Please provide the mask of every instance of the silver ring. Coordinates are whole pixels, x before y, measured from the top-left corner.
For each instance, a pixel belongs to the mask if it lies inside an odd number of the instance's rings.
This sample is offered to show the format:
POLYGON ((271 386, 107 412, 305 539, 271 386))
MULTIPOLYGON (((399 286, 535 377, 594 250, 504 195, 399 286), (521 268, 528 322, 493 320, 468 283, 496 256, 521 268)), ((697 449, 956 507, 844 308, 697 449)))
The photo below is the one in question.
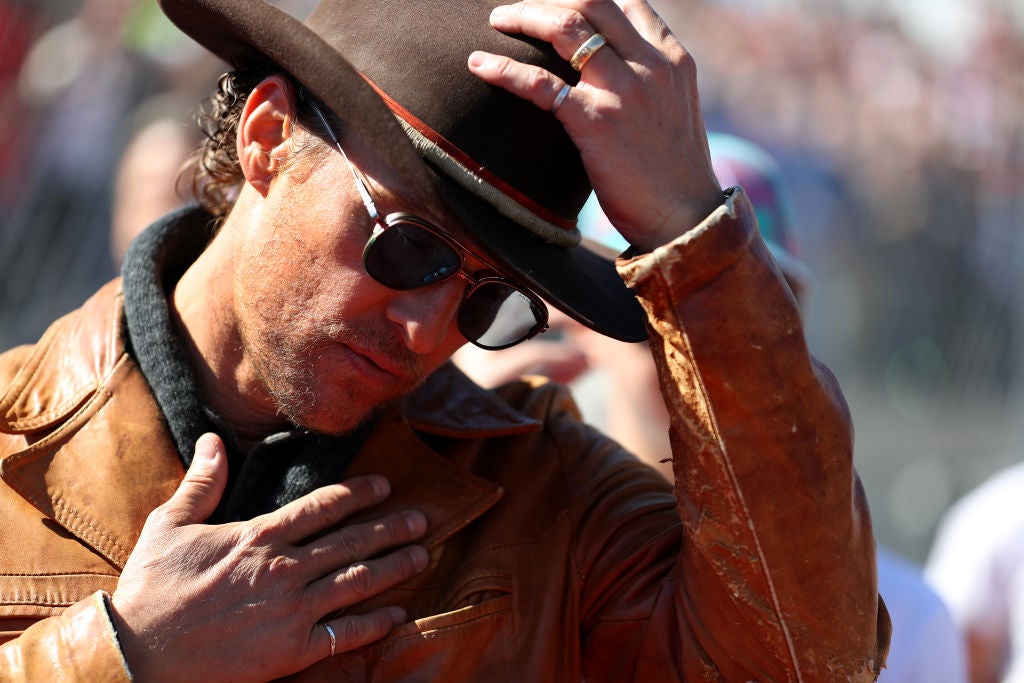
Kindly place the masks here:
POLYGON ((336 646, 337 642, 335 633, 333 629, 329 624, 320 621, 320 625, 325 629, 330 641, 330 655, 331 657, 335 656, 336 652, 336 646))
POLYGON ((564 102, 572 88, 567 82, 562 87, 557 94, 550 108, 550 113, 555 113, 564 102))
POLYGON ((583 67, 593 56, 600 49, 607 44, 605 37, 599 33, 595 33, 580 45, 570 59, 570 66, 577 71, 581 71, 583 67))

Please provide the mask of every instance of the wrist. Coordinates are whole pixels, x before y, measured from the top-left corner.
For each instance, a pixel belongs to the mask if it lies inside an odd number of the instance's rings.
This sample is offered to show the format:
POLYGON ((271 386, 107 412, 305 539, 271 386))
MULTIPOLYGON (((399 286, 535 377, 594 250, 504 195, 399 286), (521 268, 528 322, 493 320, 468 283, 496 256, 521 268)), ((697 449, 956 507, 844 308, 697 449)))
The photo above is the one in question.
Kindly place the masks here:
POLYGON ((688 203, 672 214, 671 218, 664 221, 665 227, 659 230, 653 230, 630 242, 633 248, 629 251, 632 256, 649 253, 660 247, 672 242, 699 225, 728 200, 732 193, 733 187, 726 190, 717 190, 714 194, 710 194, 702 201, 688 203))

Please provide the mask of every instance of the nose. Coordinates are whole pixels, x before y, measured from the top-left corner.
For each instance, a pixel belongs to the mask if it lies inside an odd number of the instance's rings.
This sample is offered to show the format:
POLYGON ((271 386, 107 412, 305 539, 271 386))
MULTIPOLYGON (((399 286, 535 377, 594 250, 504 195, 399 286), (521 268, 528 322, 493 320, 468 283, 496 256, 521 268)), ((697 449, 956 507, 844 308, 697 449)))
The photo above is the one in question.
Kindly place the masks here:
POLYGON ((454 277, 441 283, 419 289, 396 292, 387 305, 386 310, 386 317, 401 329, 406 346, 413 352, 426 355, 435 351, 443 344, 450 333, 459 334, 455 327, 456 314, 461 301, 466 285, 460 278, 454 277))

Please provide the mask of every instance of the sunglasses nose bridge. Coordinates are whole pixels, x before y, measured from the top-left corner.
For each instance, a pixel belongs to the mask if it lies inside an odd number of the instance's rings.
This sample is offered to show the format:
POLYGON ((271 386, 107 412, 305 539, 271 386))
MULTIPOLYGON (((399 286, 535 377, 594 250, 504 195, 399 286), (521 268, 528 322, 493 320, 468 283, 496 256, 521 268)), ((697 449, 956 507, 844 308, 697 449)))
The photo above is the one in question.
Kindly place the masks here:
POLYGON ((478 280, 460 268, 454 273, 454 278, 460 280, 464 283, 463 298, 468 297, 471 292, 475 287, 478 281, 478 280))

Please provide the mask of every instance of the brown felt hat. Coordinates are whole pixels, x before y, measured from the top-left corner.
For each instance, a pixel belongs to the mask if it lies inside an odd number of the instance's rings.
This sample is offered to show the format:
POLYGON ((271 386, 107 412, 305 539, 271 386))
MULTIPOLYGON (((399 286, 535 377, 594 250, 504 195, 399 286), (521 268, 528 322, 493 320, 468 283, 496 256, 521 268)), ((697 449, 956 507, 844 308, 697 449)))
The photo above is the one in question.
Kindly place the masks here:
POLYGON ((646 340, 645 316, 634 296, 624 285, 611 260, 582 246, 575 220, 591 189, 576 148, 554 115, 475 77, 466 66, 471 51, 482 50, 539 65, 574 85, 578 75, 548 44, 524 36, 502 34, 490 26, 488 16, 502 0, 322 0, 304 23, 261 0, 159 0, 164 12, 181 30, 235 67, 263 56, 279 65, 368 141, 390 166, 415 189, 445 201, 469 231, 453 230, 457 237, 466 238, 499 266, 577 320, 606 335, 627 341, 646 340))

